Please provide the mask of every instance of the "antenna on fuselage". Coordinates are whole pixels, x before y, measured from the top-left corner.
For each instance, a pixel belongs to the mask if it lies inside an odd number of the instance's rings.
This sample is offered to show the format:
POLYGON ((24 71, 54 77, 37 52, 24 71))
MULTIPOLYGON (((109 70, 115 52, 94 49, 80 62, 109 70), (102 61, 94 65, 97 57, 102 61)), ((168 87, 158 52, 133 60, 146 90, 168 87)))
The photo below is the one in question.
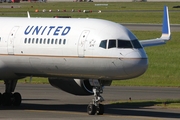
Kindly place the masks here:
POLYGON ((28 18, 30 18, 30 15, 28 10, 27 13, 28 18))
POLYGON ((30 83, 32 82, 32 76, 30 76, 29 84, 30 83))

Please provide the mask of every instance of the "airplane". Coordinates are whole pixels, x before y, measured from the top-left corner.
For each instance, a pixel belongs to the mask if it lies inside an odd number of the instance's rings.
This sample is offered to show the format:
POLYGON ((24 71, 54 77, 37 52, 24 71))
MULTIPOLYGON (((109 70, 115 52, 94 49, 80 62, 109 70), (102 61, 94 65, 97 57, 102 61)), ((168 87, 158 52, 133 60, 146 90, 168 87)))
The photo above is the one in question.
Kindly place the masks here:
POLYGON ((28 18, 18 17, 1 17, 0 29, 1 27, 0 37, 0 79, 4 81, 5 87, 5 92, 0 94, 0 104, 4 106, 21 106, 22 98, 20 93, 14 92, 17 83, 19 79, 27 77, 44 77, 48 78, 50 84, 55 87, 75 95, 95 95, 91 102, 87 107, 87 113, 90 115, 100 115, 104 114, 104 105, 100 102, 104 101, 102 95, 104 86, 110 86, 113 79, 114 80, 123 80, 137 77, 145 73, 148 67, 148 58, 144 49, 146 47, 160 45, 164 44, 171 39, 171 36, 169 18, 168 7, 164 6, 164 13, 162 28, 162 34, 160 38, 139 41, 133 33, 125 27, 118 23, 106 20, 91 18, 31 18, 28 14, 28 18))

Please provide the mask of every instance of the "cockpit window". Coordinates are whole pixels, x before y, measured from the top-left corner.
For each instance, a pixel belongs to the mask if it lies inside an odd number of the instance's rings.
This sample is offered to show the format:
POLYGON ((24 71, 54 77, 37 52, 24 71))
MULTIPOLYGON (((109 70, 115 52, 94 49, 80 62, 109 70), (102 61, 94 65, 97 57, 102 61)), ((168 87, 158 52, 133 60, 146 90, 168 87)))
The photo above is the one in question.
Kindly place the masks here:
POLYGON ((138 40, 132 40, 132 43, 135 49, 136 48, 139 49, 137 48, 142 48, 142 47, 138 40))
POLYGON ((104 48, 105 50, 107 45, 107 40, 102 40, 99 46, 100 47, 104 48))
POLYGON ((138 40, 137 39, 135 40, 127 40, 115 39, 111 39, 109 40, 102 40, 100 43, 99 47, 106 49, 114 48, 122 48, 120 49, 128 48, 132 49, 133 48, 137 49, 142 48, 142 47, 138 40), (108 48, 107 47, 108 45, 108 48))
POLYGON ((116 40, 109 40, 108 48, 116 48, 116 40))
POLYGON ((118 48, 133 48, 133 47, 130 41, 120 40, 118 38, 118 48))

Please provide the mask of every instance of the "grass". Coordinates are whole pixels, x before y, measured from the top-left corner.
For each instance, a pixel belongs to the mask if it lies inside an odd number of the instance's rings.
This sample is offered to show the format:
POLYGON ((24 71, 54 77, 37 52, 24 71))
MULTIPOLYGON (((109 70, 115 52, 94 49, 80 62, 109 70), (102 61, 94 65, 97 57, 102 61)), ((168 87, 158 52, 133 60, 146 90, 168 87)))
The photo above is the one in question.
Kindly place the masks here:
POLYGON ((27 77, 22 79, 21 78, 18 82, 22 83, 26 83, 39 84, 48 84, 49 82, 47 78, 39 77, 35 77, 29 78, 31 77, 27 77))
POLYGON ((121 2, 117 3, 112 2, 104 4, 108 4, 108 6, 95 6, 95 4, 101 4, 103 3, 98 3, 90 2, 92 3, 82 2, 59 2, 57 3, 51 2, 49 3, 23 3, 19 4, 9 3, 5 3, 1 4, 0 11, 0 16, 11 16, 15 17, 19 16, 23 17, 27 17, 26 11, 30 11, 31 16, 34 17, 50 17, 59 15, 60 16, 70 16, 74 18, 100 18, 115 21, 113 22, 128 23, 161 23, 162 19, 163 6, 166 5, 169 7, 170 13, 171 23, 174 24, 178 24, 179 22, 180 16, 178 15, 180 11, 176 8, 171 8, 176 5, 177 5, 177 2, 154 2, 156 3, 150 2, 131 2, 125 3, 121 2), (91 10, 94 12, 90 13, 77 12, 79 10, 91 10), (45 8, 47 12, 44 13, 41 11, 45 8), (100 9, 102 12, 100 15, 98 12, 100 9), (35 12, 36 9, 40 10, 38 11, 40 12, 35 12), (76 10, 74 11, 76 12, 71 12, 72 9, 76 10), (54 12, 48 12, 50 9, 54 12), (59 11, 61 12, 57 12, 57 9, 61 10, 59 11), (68 12, 63 12, 61 11, 65 10, 68 12), (5 6, 5 8, 2 7, 5 6))
POLYGON ((166 108, 178 108, 179 110, 180 106, 180 100, 166 99, 168 100, 149 100, 151 101, 146 100, 142 100, 128 101, 122 101, 112 102, 111 104, 116 106, 117 107, 124 108, 122 107, 129 108, 136 108, 151 107, 156 106, 166 108))

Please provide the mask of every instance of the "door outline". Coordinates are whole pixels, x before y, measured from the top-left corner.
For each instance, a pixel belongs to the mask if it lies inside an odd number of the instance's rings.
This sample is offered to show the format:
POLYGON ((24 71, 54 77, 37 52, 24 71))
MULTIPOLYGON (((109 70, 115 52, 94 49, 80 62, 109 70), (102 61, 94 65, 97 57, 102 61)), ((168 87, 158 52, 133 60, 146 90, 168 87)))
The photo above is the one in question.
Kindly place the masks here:
POLYGON ((81 33, 78 43, 78 56, 80 57, 84 57, 85 53, 85 46, 87 39, 87 37, 90 31, 89 30, 85 30, 81 33))
POLYGON ((8 54, 14 54, 14 42, 15 36, 19 28, 19 26, 16 26, 11 29, 13 30, 11 30, 8 38, 7 47, 8 54))

